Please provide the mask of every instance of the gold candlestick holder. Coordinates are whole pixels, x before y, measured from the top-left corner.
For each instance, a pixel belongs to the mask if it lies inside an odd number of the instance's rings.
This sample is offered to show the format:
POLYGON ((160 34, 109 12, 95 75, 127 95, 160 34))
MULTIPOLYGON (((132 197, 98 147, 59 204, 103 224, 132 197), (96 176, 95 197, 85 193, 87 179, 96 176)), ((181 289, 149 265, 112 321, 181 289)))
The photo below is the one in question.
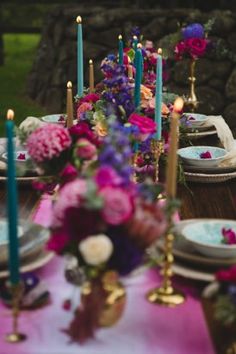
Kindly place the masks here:
POLYGON ((23 295, 24 289, 24 287, 22 283, 17 283, 19 284, 12 284, 11 286, 12 300, 12 316, 13 320, 12 327, 12 332, 6 335, 6 341, 10 343, 17 343, 25 340, 27 337, 26 335, 19 332, 18 329, 18 321, 20 313, 20 302, 23 295))
POLYGON ((164 144, 163 140, 157 140, 153 139, 151 142, 151 147, 150 145, 151 151, 152 155, 153 153, 154 161, 154 182, 157 183, 158 183, 159 179, 159 160, 161 155, 164 151, 164 144))
POLYGON ((192 59, 190 65, 190 75, 188 79, 190 83, 190 92, 189 96, 185 99, 185 105, 188 106, 190 111, 193 112, 195 111, 198 106, 199 103, 196 94, 195 89, 195 85, 196 79, 195 74, 196 60, 192 59))
POLYGON ((135 151, 137 152, 134 152, 132 159, 133 173, 133 181, 134 183, 138 183, 138 177, 136 171, 138 158, 139 156, 139 151, 135 151))
POLYGON ((166 306, 170 307, 174 307, 181 304, 185 301, 185 295, 180 291, 172 286, 172 281, 171 279, 173 275, 172 265, 174 260, 173 251, 172 252, 173 246, 174 235, 170 232, 171 228, 170 227, 168 232, 165 238, 164 251, 164 260, 162 269, 163 281, 160 287, 158 287, 148 292, 147 297, 148 301, 152 303, 166 306))

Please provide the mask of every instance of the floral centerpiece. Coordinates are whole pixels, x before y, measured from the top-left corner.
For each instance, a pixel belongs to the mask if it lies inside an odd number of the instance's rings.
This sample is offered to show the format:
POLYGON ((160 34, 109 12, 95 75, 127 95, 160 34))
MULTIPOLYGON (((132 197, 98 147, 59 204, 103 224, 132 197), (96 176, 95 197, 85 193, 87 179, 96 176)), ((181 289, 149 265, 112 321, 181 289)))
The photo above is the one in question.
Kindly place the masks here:
POLYGON ((73 265, 67 274, 76 284, 83 283, 81 304, 77 306, 74 317, 67 332, 73 340, 81 342, 94 335, 94 331, 100 326, 113 324, 117 318, 117 314, 121 315, 125 302, 125 292, 118 278, 129 274, 144 261, 146 249, 167 230, 167 219, 164 207, 156 200, 162 188, 149 181, 139 185, 132 182, 132 169, 129 162, 132 152, 129 145, 129 132, 121 125, 116 122, 110 125, 111 130, 104 140, 96 161, 83 171, 79 177, 75 176, 59 190, 53 208, 53 213, 51 227, 51 237, 48 243, 48 249, 55 251, 58 255, 70 255, 70 261, 73 265), (111 300, 115 297, 117 301, 115 311, 111 313, 111 300))

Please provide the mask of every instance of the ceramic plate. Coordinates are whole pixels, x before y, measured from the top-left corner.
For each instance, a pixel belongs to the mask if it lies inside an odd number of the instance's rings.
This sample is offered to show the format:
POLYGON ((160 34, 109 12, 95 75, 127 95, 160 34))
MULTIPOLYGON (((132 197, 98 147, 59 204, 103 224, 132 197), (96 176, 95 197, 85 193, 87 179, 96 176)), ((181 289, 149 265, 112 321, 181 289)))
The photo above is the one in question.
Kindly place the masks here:
MULTIPOLYGON (((1 246, 4 246, 8 244, 8 224, 6 220, 7 219, 1 219, 0 222, 0 253, 1 251, 1 246)), ((23 228, 22 226, 18 226, 18 238, 22 237, 23 233, 23 228)))
POLYGON ((41 117, 42 120, 47 123, 66 124, 65 123, 66 119, 66 115, 64 114, 51 114, 53 115, 48 115, 41 117))
POLYGON ((224 243, 224 238, 222 232, 223 229, 231 231, 236 234, 236 221, 232 220, 220 219, 209 219, 204 221, 200 221, 198 220, 190 224, 185 226, 182 230, 182 234, 193 246, 198 252, 208 257, 229 258, 236 258, 236 244, 229 245, 224 243))
POLYGON ((209 167, 218 166, 219 164, 223 159, 227 152, 225 149, 217 147, 211 146, 190 146, 188 147, 182 148, 178 150, 178 154, 185 165, 189 165, 199 167, 209 167), (209 157, 201 158, 202 154, 206 154, 209 153, 211 157, 209 157))
MULTIPOLYGON (((184 220, 175 225, 174 231, 176 236, 174 243, 173 252, 176 258, 201 267, 201 266, 205 267, 208 266, 216 268, 233 265, 236 264, 236 257, 231 258, 227 258, 207 257, 199 253, 194 249, 193 245, 184 238, 182 234, 182 231, 186 226, 196 222, 204 222, 210 219, 187 219, 189 220, 184 220)), ((220 221, 222 219, 214 219, 220 221)))
POLYGON ((220 183, 225 182, 232 179, 236 178, 236 171, 232 171, 234 172, 222 173, 215 173, 217 174, 210 173, 206 173, 188 172, 184 172, 185 177, 186 181, 192 182, 203 183, 220 183))
POLYGON ((231 172, 235 171, 236 173, 236 165, 232 166, 221 166, 205 167, 201 167, 184 165, 184 170, 186 171, 193 172, 206 173, 210 173, 214 174, 221 173, 231 172))
POLYGON ((197 128, 202 126, 207 119, 208 118, 207 115, 196 113, 185 113, 182 115, 187 117, 189 122, 191 126, 191 128, 197 128))
MULTIPOLYGON (((25 262, 20 268, 20 272, 22 273, 31 272, 37 269, 42 267, 48 263, 54 256, 54 253, 45 251, 42 251, 32 260, 25 262)), ((9 273, 10 272, 6 269, 4 270, 0 270, 0 278, 4 278, 8 277, 9 273)))
POLYGON ((206 137, 211 135, 215 135, 217 133, 216 129, 211 129, 213 130, 199 131, 188 133, 186 134, 189 139, 197 139, 206 137))

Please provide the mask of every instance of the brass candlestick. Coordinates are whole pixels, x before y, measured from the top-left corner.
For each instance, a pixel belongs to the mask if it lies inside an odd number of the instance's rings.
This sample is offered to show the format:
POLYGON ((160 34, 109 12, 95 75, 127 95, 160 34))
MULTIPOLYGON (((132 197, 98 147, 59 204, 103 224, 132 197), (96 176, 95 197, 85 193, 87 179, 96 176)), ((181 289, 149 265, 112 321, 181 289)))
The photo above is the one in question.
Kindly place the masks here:
POLYGON ((185 103, 189 108, 191 112, 193 112, 195 111, 197 107, 199 102, 198 103, 197 97, 195 91, 195 85, 196 79, 195 74, 196 60, 192 59, 190 65, 190 75, 188 79, 190 83, 190 93, 188 97, 186 98, 185 103))
POLYGON ((17 343, 25 340, 27 337, 26 335, 19 332, 18 329, 18 320, 20 312, 20 301, 23 295, 24 287, 22 283, 17 283, 19 284, 13 284, 11 285, 12 299, 12 309, 13 325, 12 332, 6 335, 6 341, 10 343, 17 343))
POLYGON ((157 140, 153 139, 151 142, 151 153, 153 154, 154 160, 154 169, 155 167, 154 174, 154 181, 156 184, 159 180, 159 160, 161 155, 164 151, 164 142, 161 140, 157 140))
POLYGON ((162 270, 163 277, 163 281, 161 286, 152 290, 148 292, 147 297, 148 301, 152 303, 158 304, 170 307, 174 307, 181 304, 185 301, 185 295, 180 291, 174 288, 173 289, 171 278, 173 276, 172 265, 174 261, 174 257, 172 252, 174 236, 171 232, 171 227, 165 238, 164 251, 164 260, 162 270))
POLYGON ((137 151, 138 152, 134 152, 132 159, 133 175, 133 182, 136 183, 138 182, 138 179, 136 171, 137 165, 137 161, 139 156, 139 152, 137 151))

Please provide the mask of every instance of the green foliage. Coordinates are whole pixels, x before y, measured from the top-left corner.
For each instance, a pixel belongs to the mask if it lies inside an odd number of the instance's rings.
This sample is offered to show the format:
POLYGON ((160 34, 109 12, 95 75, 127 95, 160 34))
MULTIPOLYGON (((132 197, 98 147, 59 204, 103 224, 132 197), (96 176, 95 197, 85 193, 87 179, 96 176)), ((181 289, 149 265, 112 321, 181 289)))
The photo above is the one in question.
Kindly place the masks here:
POLYGON ((225 325, 230 325, 236 321, 236 308, 235 304, 231 301, 229 296, 225 295, 221 295, 223 296, 219 296, 216 302, 214 307, 215 309, 215 318, 221 322, 225 325))
MULTIPOLYGON (((5 62, 4 66, 0 66, 0 76, 1 80, 0 95, 0 109, 2 120, 6 115, 7 109, 12 108, 15 112, 15 118, 17 125, 28 116, 40 116, 45 114, 44 110, 28 98, 25 93, 25 87, 27 76, 32 66, 37 46, 40 39, 40 35, 30 34, 8 34, 4 35, 5 57, 5 62)), ((0 136, 5 135, 3 122, 0 126, 0 136)))

